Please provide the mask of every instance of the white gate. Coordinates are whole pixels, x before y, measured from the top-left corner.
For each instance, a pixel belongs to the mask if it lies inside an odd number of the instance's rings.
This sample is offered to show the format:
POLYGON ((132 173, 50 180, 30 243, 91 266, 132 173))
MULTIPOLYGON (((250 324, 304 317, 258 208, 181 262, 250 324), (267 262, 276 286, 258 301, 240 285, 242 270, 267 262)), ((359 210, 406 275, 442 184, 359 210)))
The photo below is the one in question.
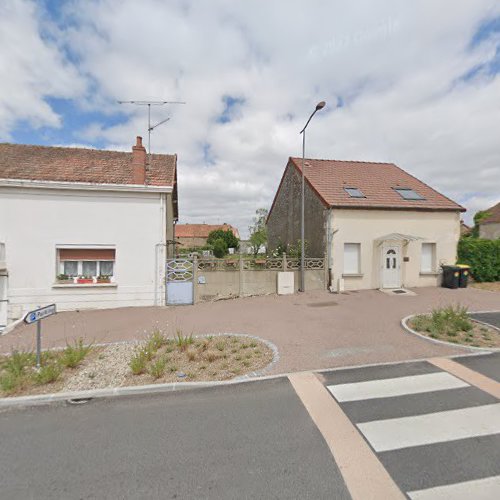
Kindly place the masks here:
POLYGON ((186 259, 173 259, 166 262, 166 301, 167 305, 188 305, 193 304, 194 300, 193 273, 193 261, 186 259))

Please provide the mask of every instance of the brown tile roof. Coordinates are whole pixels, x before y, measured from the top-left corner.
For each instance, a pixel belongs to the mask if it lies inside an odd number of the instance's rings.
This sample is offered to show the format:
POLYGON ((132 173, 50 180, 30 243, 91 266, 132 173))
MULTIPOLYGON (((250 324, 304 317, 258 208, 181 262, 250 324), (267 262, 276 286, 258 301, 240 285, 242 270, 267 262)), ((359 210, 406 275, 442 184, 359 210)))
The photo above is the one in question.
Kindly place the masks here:
POLYGON ((231 230, 236 237, 239 238, 239 233, 237 229, 228 224, 217 225, 203 224, 176 224, 175 234, 176 238, 208 238, 209 233, 215 230, 231 230))
MULTIPOLYGON (((392 163, 384 163, 349 161, 306 159, 305 164, 305 175, 308 182, 326 206, 352 208, 422 209, 427 210, 454 210, 465 211, 465 208, 446 197, 392 163), (423 200, 405 200, 393 188, 410 188, 423 197, 423 200), (356 188, 362 191, 366 198, 353 198, 343 188, 356 188)), ((290 158, 289 162, 301 173, 302 158, 290 158)))
POLYGON ((494 206, 486 210, 487 211, 489 215, 482 220, 481 220, 480 224, 491 223, 500 223, 500 202, 494 206))
MULTIPOLYGON (((114 184, 133 184, 132 153, 103 150, 29 145, 0 143, 0 179, 19 179, 30 180, 114 184)), ((153 154, 151 164, 146 173, 146 184, 153 186, 173 186, 174 182, 177 159, 176 155, 153 154)))

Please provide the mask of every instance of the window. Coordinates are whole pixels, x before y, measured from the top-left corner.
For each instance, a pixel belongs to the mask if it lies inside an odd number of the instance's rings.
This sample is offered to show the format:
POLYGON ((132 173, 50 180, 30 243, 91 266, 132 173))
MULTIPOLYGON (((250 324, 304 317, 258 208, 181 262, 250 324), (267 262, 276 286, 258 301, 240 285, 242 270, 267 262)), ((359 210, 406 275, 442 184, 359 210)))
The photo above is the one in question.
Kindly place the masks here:
POLYGON ((75 248, 60 248, 58 251, 58 257, 59 265, 57 274, 62 274, 69 278, 76 278, 81 277, 88 278, 104 278, 109 282, 114 275, 115 253, 115 249, 75 248))
POLYGON ((346 187, 345 190, 350 196, 350 197, 357 198, 365 198, 365 197, 361 190, 357 188, 350 188, 346 187))
POLYGON ((360 274, 360 243, 344 243, 344 274, 360 274))
POLYGON ((436 243, 422 243, 421 254, 421 272, 435 272, 436 252, 436 243))
POLYGON ((403 199, 408 200, 423 200, 426 199, 412 189, 408 188, 394 188, 394 189, 403 199))

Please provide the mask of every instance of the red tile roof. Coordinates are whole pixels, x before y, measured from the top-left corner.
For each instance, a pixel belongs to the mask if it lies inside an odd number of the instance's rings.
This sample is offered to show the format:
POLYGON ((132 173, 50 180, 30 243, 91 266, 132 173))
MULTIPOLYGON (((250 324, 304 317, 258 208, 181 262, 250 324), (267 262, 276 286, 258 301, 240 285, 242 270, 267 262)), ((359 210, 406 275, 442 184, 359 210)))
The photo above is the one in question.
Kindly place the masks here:
MULTIPOLYGON (((309 184, 326 206, 350 208, 371 208, 439 210, 450 210, 465 211, 466 209, 438 192, 392 163, 384 163, 349 161, 305 159, 305 176, 309 184), (425 199, 419 200, 406 200, 393 188, 408 188, 413 190, 425 199), (364 194, 365 198, 353 198, 346 192, 344 188, 357 188, 364 194)), ((301 174, 302 158, 290 158, 289 161, 301 174)))
POLYGON ((491 223, 500 223, 500 202, 485 211, 488 213, 488 216, 481 220, 480 224, 491 223))
MULTIPOLYGON (((12 179, 109 184, 133 184, 132 153, 126 152, 79 148, 55 147, 4 143, 0 143, 0 179, 12 179)), ((176 155, 153 154, 150 167, 146 170, 146 185, 157 186, 173 186, 175 181, 175 174, 177 159, 176 155)))
POLYGON ((203 224, 176 224, 175 234, 176 238, 208 238, 209 233, 215 230, 231 230, 236 237, 239 238, 239 233, 237 229, 228 224, 217 225, 203 224))

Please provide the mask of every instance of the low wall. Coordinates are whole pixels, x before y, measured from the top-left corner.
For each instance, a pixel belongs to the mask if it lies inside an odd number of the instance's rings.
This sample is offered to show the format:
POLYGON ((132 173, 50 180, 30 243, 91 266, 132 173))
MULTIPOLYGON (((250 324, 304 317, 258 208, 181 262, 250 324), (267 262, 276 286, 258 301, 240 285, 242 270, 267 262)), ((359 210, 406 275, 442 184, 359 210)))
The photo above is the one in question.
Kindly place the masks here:
MULTIPOLYGON (((194 303, 236 297, 273 294, 277 293, 278 272, 289 271, 294 273, 294 279, 295 291, 298 291, 300 280, 300 261, 296 259, 289 259, 285 257, 281 259, 255 259, 251 260, 243 259, 235 260, 213 259, 194 259, 194 303)), ((305 282, 305 290, 311 290, 326 289, 326 275, 324 259, 306 259, 305 282)))

